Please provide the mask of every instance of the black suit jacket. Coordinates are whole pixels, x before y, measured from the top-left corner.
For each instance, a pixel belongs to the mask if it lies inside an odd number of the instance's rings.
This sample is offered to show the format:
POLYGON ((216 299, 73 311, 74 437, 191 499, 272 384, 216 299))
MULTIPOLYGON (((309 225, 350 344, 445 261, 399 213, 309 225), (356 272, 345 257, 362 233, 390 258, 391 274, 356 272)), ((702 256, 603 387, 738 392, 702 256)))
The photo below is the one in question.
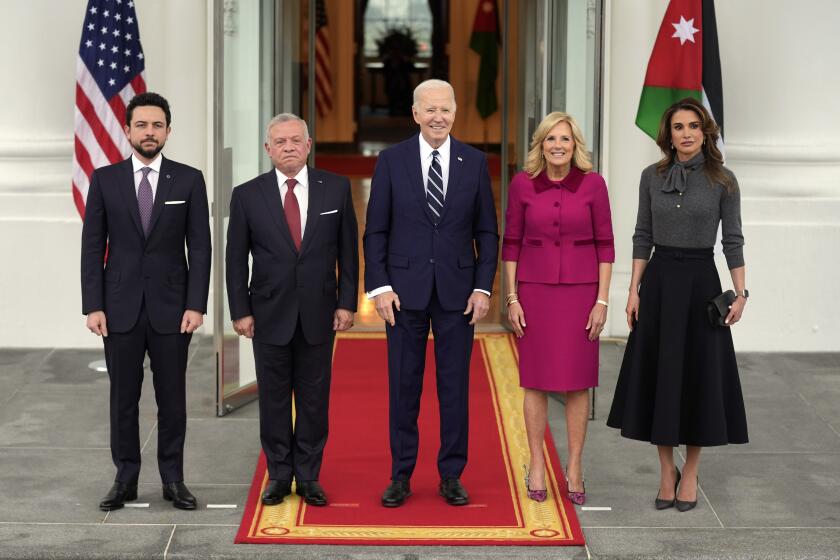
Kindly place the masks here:
POLYGON ((151 325, 159 334, 179 333, 184 310, 189 309, 206 313, 211 263, 211 247, 207 193, 202 173, 197 169, 163 158, 154 201, 149 237, 145 237, 142 229, 130 157, 122 162, 97 169, 93 174, 87 198, 82 237, 81 273, 82 287, 82 312, 105 311, 109 332, 128 332, 135 325, 144 300, 151 325))
POLYGON ((358 234, 349 181, 344 177, 309 167, 308 172, 309 189, 307 219, 300 252, 294 246, 285 217, 275 169, 235 188, 232 197, 226 249, 226 279, 231 318, 235 320, 252 315, 255 321, 254 340, 279 345, 287 345, 295 333, 299 314, 304 336, 309 344, 323 344, 333 335, 333 318, 336 307, 355 311, 357 306, 358 272, 358 234), (249 252, 253 263, 250 285, 248 261, 249 252))

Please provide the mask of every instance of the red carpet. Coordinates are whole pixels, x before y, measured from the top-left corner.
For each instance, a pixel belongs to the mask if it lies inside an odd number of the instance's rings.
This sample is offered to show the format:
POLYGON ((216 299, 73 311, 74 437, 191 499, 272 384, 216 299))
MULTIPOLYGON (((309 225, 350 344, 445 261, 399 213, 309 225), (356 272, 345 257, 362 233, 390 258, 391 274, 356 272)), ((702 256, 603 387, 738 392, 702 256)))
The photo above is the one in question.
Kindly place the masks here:
POLYGON ((330 410, 330 435, 320 479, 330 499, 329 507, 309 507, 294 495, 277 506, 262 506, 258 498, 267 480, 264 457, 260 455, 236 543, 406 544, 421 545, 582 545, 584 541, 572 504, 565 498, 565 481, 550 435, 546 436, 545 456, 551 467, 549 479, 549 500, 541 505, 527 499, 523 477, 528 454, 521 409, 522 393, 518 387, 515 348, 509 335, 480 335, 476 338, 470 375, 470 439, 469 462, 462 478, 472 502, 466 507, 449 507, 437 494, 438 475, 436 467, 439 428, 434 377, 434 360, 430 341, 420 419, 421 439, 417 467, 411 482, 413 494, 401 508, 382 508, 379 497, 389 481, 390 463, 388 436, 387 354, 384 334, 356 334, 339 337, 336 344, 330 410))

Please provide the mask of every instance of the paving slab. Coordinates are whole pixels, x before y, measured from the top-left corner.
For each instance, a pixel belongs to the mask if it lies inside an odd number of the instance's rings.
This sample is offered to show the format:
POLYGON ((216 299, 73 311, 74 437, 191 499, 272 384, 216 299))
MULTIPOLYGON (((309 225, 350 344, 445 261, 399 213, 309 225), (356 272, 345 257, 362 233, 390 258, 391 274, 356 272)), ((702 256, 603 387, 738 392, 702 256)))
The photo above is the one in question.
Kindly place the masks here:
POLYGON ((840 454, 771 454, 709 455, 701 458, 701 485, 724 525, 730 527, 840 527, 840 454))
MULTIPOLYGON (((0 447, 17 446, 28 447, 75 448, 108 448, 110 440, 108 397, 97 392, 68 394, 64 392, 46 391, 21 391, 0 409, 0 447)), ((140 438, 141 444, 150 432, 154 423, 154 417, 148 412, 140 414, 140 438)))
MULTIPOLYGON (((187 484, 233 484, 250 483, 253 476, 260 449, 258 420, 238 418, 188 418, 184 460, 185 480, 187 484)), ((157 441, 156 429, 143 452, 143 462, 148 465, 156 465, 157 441)), ((157 468, 147 468, 141 471, 140 482, 158 483, 160 479, 157 468)))
POLYGON ((147 560, 162 559, 173 530, 173 526, 127 526, 72 524, 0 524, 0 560, 147 560))
POLYGON ((98 509, 98 503, 112 485, 114 471, 109 450, 45 449, 3 448, 0 453, 0 522, 73 522, 96 523, 103 521, 106 514, 98 509))
POLYGON ((840 554, 840 529, 800 529, 792 530, 770 529, 675 529, 653 528, 617 528, 592 528, 586 530, 588 548, 593 559, 630 560, 672 559, 681 558, 718 560, 765 559, 836 559, 840 554))

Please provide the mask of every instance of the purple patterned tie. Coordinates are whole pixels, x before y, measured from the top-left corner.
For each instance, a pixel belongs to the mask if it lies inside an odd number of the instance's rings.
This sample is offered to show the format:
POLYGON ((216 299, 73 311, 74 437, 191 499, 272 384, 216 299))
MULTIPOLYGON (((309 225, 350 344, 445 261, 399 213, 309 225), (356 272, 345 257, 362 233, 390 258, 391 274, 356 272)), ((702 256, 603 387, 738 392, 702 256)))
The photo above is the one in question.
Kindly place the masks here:
POLYGON ((143 175, 140 181, 137 196, 138 204, 144 235, 148 238, 149 229, 154 201, 152 189, 148 176, 152 169, 149 167, 143 167, 141 171, 143 175))

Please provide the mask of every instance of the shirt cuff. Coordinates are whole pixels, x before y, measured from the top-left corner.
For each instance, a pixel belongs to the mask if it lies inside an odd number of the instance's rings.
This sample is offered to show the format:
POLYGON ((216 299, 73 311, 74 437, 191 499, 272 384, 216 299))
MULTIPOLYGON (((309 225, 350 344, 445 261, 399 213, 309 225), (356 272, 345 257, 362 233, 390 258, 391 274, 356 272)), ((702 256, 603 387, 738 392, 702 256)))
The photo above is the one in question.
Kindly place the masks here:
POLYGON ((366 293, 367 300, 371 300, 380 294, 393 291, 392 285, 386 285, 381 287, 377 288, 366 293))
POLYGON ((487 295, 489 297, 491 297, 491 293, 488 291, 481 289, 476 288, 476 289, 473 290, 473 292, 480 292, 487 295))

